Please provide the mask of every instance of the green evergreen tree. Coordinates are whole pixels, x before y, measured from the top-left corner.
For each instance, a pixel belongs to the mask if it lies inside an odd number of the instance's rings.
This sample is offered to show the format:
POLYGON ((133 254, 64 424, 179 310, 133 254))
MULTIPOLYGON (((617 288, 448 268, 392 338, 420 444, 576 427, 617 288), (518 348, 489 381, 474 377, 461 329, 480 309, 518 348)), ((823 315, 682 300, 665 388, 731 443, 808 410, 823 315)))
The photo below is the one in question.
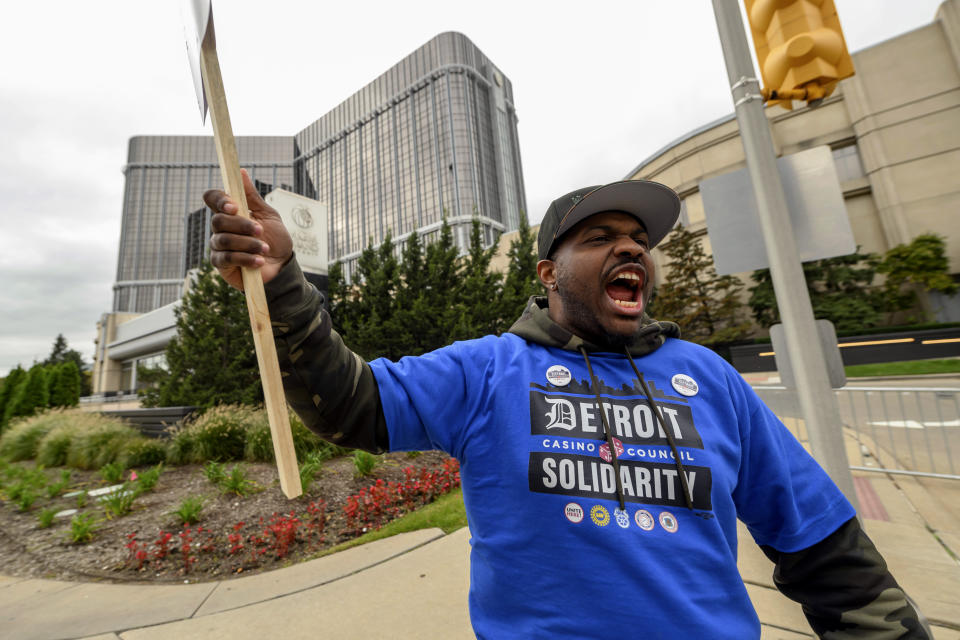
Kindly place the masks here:
POLYGON ((52 369, 49 378, 49 407, 70 407, 78 405, 81 389, 81 374, 74 362, 69 360, 58 365, 47 368, 52 369))
POLYGON ((167 346, 165 353, 166 367, 140 368, 138 379, 149 386, 141 391, 143 405, 148 407, 189 405, 206 408, 219 404, 256 404, 263 401, 263 397, 252 334, 250 329, 244 294, 233 288, 217 275, 209 263, 204 263, 194 278, 190 289, 175 312, 177 333, 167 346))
POLYGON ((427 352, 449 344, 453 338, 455 326, 461 310, 457 300, 457 292, 460 286, 459 277, 459 252, 453 241, 452 229, 444 218, 438 235, 434 241, 427 246, 425 263, 427 282, 423 289, 422 311, 427 319, 418 333, 414 335, 414 343, 421 352, 427 352))
POLYGON ((479 219, 475 217, 472 222, 469 249, 461 264, 457 301, 459 307, 459 315, 454 331, 453 339, 458 340, 470 339, 498 333, 500 326, 499 317, 501 313, 496 302, 500 297, 502 288, 501 275, 490 271, 490 263, 496 250, 496 245, 489 248, 484 248, 482 229, 479 219))
POLYGON ((9 407, 12 410, 12 402, 20 385, 25 381, 27 373, 19 364, 9 372, 0 388, 0 432, 6 424, 9 417, 7 411, 9 407))
POLYGON ((12 418, 30 416, 48 407, 47 376, 46 367, 41 363, 36 363, 29 369, 24 380, 18 387, 7 408, 6 414, 7 422, 12 418))
POLYGON ((397 346, 403 355, 420 355, 428 348, 419 337, 426 335, 433 320, 434 309, 430 307, 429 292, 430 278, 423 246, 419 234, 413 232, 405 243, 399 269, 399 279, 395 298, 396 310, 396 325, 402 329, 404 339, 403 344, 397 346))
POLYGON ((666 280, 658 290, 649 310, 650 315, 659 319, 677 322, 685 339, 704 345, 713 345, 727 343, 742 339, 750 333, 750 323, 741 318, 741 304, 739 296, 744 286, 739 279, 731 275, 721 276, 716 273, 712 258, 705 252, 698 237, 680 225, 675 231, 669 243, 659 247, 668 256, 668 274, 666 280))
POLYGON ((58 365, 70 361, 74 363, 81 375, 81 395, 85 396, 92 394, 89 372, 87 369, 87 365, 79 351, 69 348, 66 340, 63 334, 58 334, 52 347, 50 356, 42 363, 46 365, 58 365), (88 375, 83 375, 85 371, 88 375))
POLYGON ((48 401, 48 407, 57 407, 55 396, 56 388, 58 387, 61 375, 61 365, 57 364, 47 364, 45 367, 46 371, 45 382, 48 401))
POLYGON ((500 301, 500 316, 499 333, 505 332, 522 313, 530 297, 534 295, 543 295, 544 291, 536 270, 538 259, 536 248, 536 239, 529 226, 525 213, 521 212, 518 234, 511 242, 507 254, 508 264, 504 279, 500 301))
POLYGON ((394 252, 392 234, 389 230, 380 247, 374 248, 371 241, 358 259, 355 292, 352 296, 346 316, 351 321, 345 327, 347 344, 367 360, 381 357, 396 359, 405 354, 400 353, 406 340, 403 335, 403 329, 396 321, 396 304, 395 299, 399 275, 399 265, 394 252))
POLYGON ((910 309, 919 301, 926 320, 932 319, 934 311, 930 306, 926 296, 920 295, 928 291, 936 291, 948 294, 956 293, 958 286, 949 273, 949 266, 944 239, 936 234, 929 233, 917 236, 908 244, 900 244, 888 250, 876 267, 876 271, 887 275, 882 291, 886 310, 893 311, 910 309))
POLYGON ((333 328, 346 340, 347 328, 351 323, 351 287, 346 283, 342 263, 338 261, 330 267, 328 277, 328 286, 327 297, 333 328))
MULTIPOLYGON (((848 255, 804 263, 803 270, 815 318, 831 320, 838 332, 859 330, 881 324, 885 305, 882 294, 872 285, 878 257, 873 254, 861 254, 858 246, 856 253, 848 255)), ((766 328, 781 321, 769 269, 755 271, 751 277, 756 284, 748 290, 751 294, 748 303, 758 324, 766 328)))

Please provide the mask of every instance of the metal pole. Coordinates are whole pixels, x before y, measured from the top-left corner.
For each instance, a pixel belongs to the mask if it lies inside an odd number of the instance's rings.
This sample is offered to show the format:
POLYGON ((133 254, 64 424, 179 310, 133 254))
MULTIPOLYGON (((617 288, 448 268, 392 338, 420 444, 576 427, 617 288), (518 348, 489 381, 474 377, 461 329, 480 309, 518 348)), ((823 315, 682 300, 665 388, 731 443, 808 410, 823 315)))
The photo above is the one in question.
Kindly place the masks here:
POLYGON ((798 392, 801 412, 806 422, 813 455, 856 508, 858 504, 846 456, 842 425, 834 392, 830 389, 825 357, 820 342, 796 244, 793 236, 769 125, 764 111, 759 82, 756 78, 737 0, 712 0, 747 165, 753 184, 759 212, 760 224, 798 392))

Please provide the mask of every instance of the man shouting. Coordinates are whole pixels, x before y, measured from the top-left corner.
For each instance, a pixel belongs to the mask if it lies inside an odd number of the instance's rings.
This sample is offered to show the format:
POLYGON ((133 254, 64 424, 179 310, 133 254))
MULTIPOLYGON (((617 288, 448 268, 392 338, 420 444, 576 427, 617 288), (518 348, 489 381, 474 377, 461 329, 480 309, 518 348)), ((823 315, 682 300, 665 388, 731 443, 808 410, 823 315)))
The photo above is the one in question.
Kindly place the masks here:
POLYGON ((241 287, 240 266, 262 268, 287 399, 308 427, 334 443, 373 451, 441 449, 458 459, 472 540, 470 616, 479 638, 759 638, 760 625, 736 565, 738 517, 776 565, 775 582, 787 596, 802 603, 813 630, 824 638, 927 638, 914 609, 859 526, 853 508, 827 476, 731 366, 708 349, 681 340, 677 324, 655 321, 644 313, 654 286, 654 264, 649 253, 676 224, 680 201, 668 187, 647 181, 627 181, 576 190, 552 202, 539 229, 537 271, 548 295, 533 298, 507 334, 456 343, 423 356, 366 363, 350 351, 333 330, 320 293, 303 279, 283 223, 243 176, 253 221, 238 217, 236 204, 221 191, 208 191, 203 198, 213 211, 212 262, 232 285, 241 287))

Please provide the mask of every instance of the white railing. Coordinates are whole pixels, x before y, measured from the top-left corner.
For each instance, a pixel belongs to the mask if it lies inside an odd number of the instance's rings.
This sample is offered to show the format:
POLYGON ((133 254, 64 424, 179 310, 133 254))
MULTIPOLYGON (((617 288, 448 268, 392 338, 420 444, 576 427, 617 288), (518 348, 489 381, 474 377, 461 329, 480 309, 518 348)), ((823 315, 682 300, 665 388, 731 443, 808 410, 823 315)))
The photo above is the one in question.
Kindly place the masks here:
MULTIPOLYGON (((956 459, 960 450, 960 389, 928 387, 869 387, 847 386, 836 391, 842 426, 847 436, 856 442, 855 453, 848 447, 848 457, 851 469, 953 479, 960 479, 960 462, 956 459)), ((754 386, 755 390, 801 442, 807 443, 808 439, 795 391, 781 386, 754 386)))

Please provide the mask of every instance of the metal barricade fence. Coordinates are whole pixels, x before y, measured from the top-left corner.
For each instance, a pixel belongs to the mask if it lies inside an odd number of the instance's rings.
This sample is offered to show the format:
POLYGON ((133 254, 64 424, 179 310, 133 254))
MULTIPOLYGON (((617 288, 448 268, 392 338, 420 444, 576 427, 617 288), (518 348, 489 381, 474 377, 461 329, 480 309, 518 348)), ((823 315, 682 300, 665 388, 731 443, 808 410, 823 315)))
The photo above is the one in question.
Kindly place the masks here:
MULTIPOLYGON (((960 460, 955 460, 955 452, 960 453, 960 388, 879 387, 847 386, 835 391, 845 434, 856 441, 859 459, 849 459, 850 469, 943 478, 960 480, 960 460)), ((755 391, 802 443, 808 443, 808 437, 799 407, 796 391, 780 386, 754 386, 755 391)))

